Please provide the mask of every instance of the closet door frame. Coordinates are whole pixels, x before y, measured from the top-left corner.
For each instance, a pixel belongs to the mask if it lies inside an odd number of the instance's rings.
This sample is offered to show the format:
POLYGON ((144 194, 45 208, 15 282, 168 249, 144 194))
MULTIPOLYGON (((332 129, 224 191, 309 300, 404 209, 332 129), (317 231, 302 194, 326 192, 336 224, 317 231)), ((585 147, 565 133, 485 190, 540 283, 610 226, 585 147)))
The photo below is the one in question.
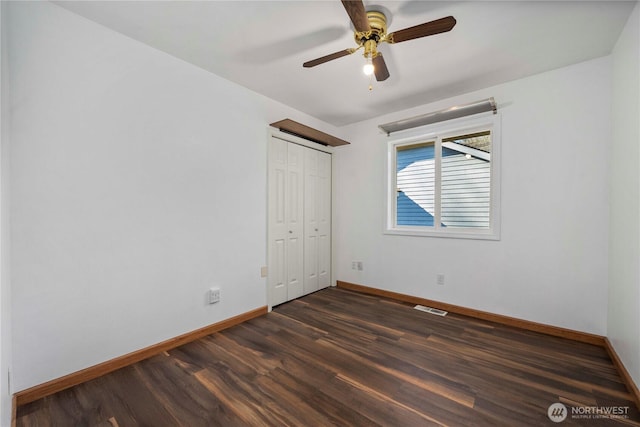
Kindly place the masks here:
MULTIPOLYGON (((333 155, 334 151, 333 147, 323 145, 271 128, 269 128, 268 136, 267 155, 267 162, 269 162, 269 146, 273 137, 284 141, 333 155)), ((271 258, 270 250, 271 242, 271 227, 269 215, 269 177, 270 165, 267 163, 267 178, 266 182, 267 206, 267 240, 266 244, 267 258, 267 265, 270 266, 271 258)), ((273 298, 271 286, 272 272, 268 268, 266 280, 267 300, 268 310, 271 311, 273 298)), ((331 221, 331 228, 330 232, 331 242, 330 279, 330 286, 335 286, 335 282, 333 278, 334 254, 333 241, 333 221, 331 221)), ((333 160, 332 163, 330 176, 331 180, 331 217, 333 218, 334 195, 333 172, 333 160)))

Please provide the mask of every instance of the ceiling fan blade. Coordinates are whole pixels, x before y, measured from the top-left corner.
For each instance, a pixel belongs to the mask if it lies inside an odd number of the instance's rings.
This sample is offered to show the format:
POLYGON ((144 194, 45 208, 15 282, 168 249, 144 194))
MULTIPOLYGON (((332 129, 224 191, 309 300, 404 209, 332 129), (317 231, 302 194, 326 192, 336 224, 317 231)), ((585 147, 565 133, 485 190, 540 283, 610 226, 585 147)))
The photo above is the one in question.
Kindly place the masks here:
POLYGON ((387 79, 390 75, 384 59, 382 54, 378 53, 378 56, 374 57, 372 61, 374 68, 374 73, 377 81, 383 81, 387 79))
POLYGON ((302 67, 308 68, 316 66, 327 62, 336 59, 349 55, 356 51, 358 49, 350 48, 344 50, 327 55, 304 63, 302 67))
POLYGON ((451 16, 418 25, 394 32, 387 35, 386 40, 389 43, 398 43, 414 39, 450 31, 456 24, 456 20, 451 16))
POLYGON ((362 0, 342 0, 342 3, 353 24, 356 31, 361 32, 369 31, 371 30, 364 5, 362 0))

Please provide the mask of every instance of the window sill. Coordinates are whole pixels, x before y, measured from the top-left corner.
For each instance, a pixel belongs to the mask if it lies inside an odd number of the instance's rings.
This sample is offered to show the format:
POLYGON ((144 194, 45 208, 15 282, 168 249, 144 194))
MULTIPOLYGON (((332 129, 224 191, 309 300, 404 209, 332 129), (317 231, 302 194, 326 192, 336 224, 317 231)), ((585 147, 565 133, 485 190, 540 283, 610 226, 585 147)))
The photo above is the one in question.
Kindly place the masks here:
POLYGON ((454 229, 449 229, 445 231, 439 230, 425 230, 424 227, 400 227, 396 228, 388 228, 383 231, 384 234, 391 235, 396 235, 422 237, 453 238, 460 239, 487 240, 500 241, 500 234, 494 230, 476 230, 454 229))

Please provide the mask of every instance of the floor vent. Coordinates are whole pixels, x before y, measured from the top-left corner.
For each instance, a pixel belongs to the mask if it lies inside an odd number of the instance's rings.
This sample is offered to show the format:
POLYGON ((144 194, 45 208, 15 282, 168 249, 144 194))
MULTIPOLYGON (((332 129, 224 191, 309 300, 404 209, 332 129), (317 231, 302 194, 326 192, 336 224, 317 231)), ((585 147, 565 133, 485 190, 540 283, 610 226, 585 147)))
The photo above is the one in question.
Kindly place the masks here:
POLYGON ((445 316, 449 313, 446 311, 430 307, 419 305, 415 305, 414 309, 432 314, 440 316, 445 316))

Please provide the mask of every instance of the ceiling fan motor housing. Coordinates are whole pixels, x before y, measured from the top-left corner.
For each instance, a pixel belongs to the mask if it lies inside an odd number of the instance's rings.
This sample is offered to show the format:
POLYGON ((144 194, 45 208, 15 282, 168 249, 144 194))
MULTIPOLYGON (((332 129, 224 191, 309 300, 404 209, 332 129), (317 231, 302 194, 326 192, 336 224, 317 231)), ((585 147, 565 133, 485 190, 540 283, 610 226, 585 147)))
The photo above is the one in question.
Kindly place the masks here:
POLYGON ((386 35, 387 29, 387 21, 386 17, 382 12, 376 11, 367 11, 367 20, 369 21, 370 31, 360 32, 356 31, 354 34, 354 38, 358 45, 363 45, 366 41, 371 40, 375 41, 376 45, 386 35))
POLYGON ((382 12, 374 11, 368 11, 367 14, 370 30, 363 32, 354 32, 355 42, 364 47, 364 52, 363 56, 366 58, 374 58, 378 56, 377 45, 386 35, 387 28, 386 17, 382 12))

